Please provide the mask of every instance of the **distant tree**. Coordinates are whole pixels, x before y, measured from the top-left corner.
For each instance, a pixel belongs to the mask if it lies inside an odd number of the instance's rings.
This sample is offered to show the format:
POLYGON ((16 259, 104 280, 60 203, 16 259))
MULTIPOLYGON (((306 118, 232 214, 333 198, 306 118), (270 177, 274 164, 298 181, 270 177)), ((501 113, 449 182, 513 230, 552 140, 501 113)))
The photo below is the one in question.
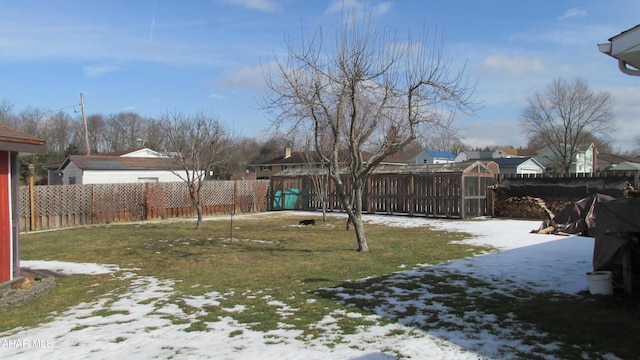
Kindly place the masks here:
POLYGON ((260 145, 255 138, 245 137, 241 136, 233 139, 229 153, 230 154, 228 168, 230 173, 241 171, 250 170, 251 160, 255 158, 259 151, 260 145))
MULTIPOLYGON (((91 154, 95 154, 108 152, 109 147, 106 141, 105 134, 106 136, 107 127, 105 117, 101 114, 92 114, 86 117, 88 138, 91 154)), ((84 134, 78 134, 83 137, 76 137, 74 140, 75 143, 80 144, 84 143, 84 134)))
POLYGON ((122 112, 117 114, 113 114, 107 117, 105 133, 105 139, 109 148, 107 151, 117 151, 135 149, 141 147, 147 137, 147 120, 138 114, 133 112, 122 112))
POLYGON ((596 138, 606 139, 613 133, 614 125, 612 112, 613 100, 610 94, 604 91, 596 92, 591 90, 586 80, 579 78, 570 81, 558 78, 548 85, 543 92, 537 92, 527 100, 527 104, 521 112, 521 123, 530 140, 542 147, 548 147, 553 154, 555 163, 565 174, 570 171, 572 161, 577 153, 587 146, 596 138))
POLYGON ((47 118, 44 110, 30 106, 21 111, 18 115, 19 121, 19 130, 23 131, 30 134, 38 137, 42 137, 44 135, 41 127, 41 123, 47 118))
POLYGON ((197 229, 201 228, 203 212, 202 206, 201 191, 209 172, 227 161, 227 150, 230 143, 226 131, 216 118, 206 114, 198 114, 192 117, 178 113, 163 115, 160 122, 167 145, 165 152, 176 160, 176 166, 172 171, 183 180, 188 189, 191 201, 197 212, 197 229))
MULTIPOLYGON (((613 151, 611 144, 608 139, 601 139, 593 135, 594 134, 586 133, 584 139, 582 143, 582 147, 585 147, 593 143, 598 151, 601 152, 609 153, 613 151)), ((532 149, 539 150, 545 147, 544 143, 538 138, 531 138, 527 143, 527 148, 532 149)))
POLYGON ((60 111, 46 118, 42 124, 41 136, 46 142, 46 148, 51 152, 62 155, 72 141, 74 131, 79 127, 79 124, 75 122, 71 116, 65 112, 60 111))
POLYGON ((455 129, 448 128, 450 129, 440 129, 429 134, 425 134, 425 140, 426 148, 433 150, 448 151, 454 154, 458 154, 460 152, 464 150, 465 146, 464 144, 455 132, 455 129))
POLYGON ((267 161, 272 160, 283 155, 284 153, 284 148, 292 145, 290 140, 288 140, 286 135, 281 133, 274 133, 265 141, 260 145, 259 149, 257 154, 252 158, 251 163, 259 163, 267 161))
POLYGON ((275 128, 294 128, 314 134, 315 148, 328 166, 328 173, 336 187, 343 207, 354 226, 359 252, 368 252, 369 248, 362 219, 363 193, 367 178, 385 158, 400 151, 408 144, 415 140, 419 132, 449 127, 452 113, 471 108, 473 87, 467 83, 462 71, 452 73, 450 63, 442 59, 441 41, 430 42, 426 30, 417 40, 411 37, 402 42, 391 29, 373 30, 367 16, 359 18, 349 16, 338 27, 334 37, 327 44, 321 27, 310 40, 303 37, 299 48, 289 41, 285 60, 276 58, 276 69, 265 76, 271 94, 265 101, 264 108, 272 114, 275 128), (351 180, 344 183, 343 176, 351 180), (365 157, 365 150, 372 156, 365 157))
POLYGON ((145 119, 145 126, 144 136, 140 143, 142 147, 149 148, 153 150, 157 150, 162 148, 166 148, 165 139, 162 135, 162 127, 159 121, 153 118, 145 119))
MULTIPOLYGON (((14 104, 4 98, 0 103, 0 123, 13 128, 18 129, 18 125, 19 121, 13 112, 14 104)), ((36 134, 31 134, 34 135, 36 134)))

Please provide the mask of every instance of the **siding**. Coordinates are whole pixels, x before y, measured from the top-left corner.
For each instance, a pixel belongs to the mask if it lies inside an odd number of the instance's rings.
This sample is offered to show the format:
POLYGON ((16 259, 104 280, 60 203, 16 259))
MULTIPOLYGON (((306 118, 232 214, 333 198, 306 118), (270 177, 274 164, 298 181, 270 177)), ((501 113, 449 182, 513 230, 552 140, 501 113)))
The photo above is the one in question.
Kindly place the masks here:
POLYGON ((140 182, 139 178, 158 178, 158 182, 173 182, 184 181, 170 171, 156 170, 138 170, 134 171, 124 170, 85 170, 82 180, 82 184, 100 184, 123 183, 135 183, 140 182))

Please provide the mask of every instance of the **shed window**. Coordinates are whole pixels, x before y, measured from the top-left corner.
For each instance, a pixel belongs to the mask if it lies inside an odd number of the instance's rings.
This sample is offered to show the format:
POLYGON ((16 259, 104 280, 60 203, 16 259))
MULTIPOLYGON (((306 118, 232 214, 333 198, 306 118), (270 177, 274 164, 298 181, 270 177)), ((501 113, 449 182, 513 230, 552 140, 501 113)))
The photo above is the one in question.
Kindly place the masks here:
POLYGON ((70 177, 68 178, 70 186, 72 184, 76 184, 76 177, 74 176, 75 177, 70 177))

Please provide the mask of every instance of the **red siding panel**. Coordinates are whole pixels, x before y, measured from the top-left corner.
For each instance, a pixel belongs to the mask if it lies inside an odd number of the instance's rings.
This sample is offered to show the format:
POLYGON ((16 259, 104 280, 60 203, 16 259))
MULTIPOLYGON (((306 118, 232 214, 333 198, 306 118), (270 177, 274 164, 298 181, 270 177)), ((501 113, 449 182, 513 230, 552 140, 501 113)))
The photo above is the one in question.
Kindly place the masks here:
POLYGON ((10 207, 11 207, 10 191, 10 170, 9 153, 5 151, 0 151, 0 283, 11 280, 11 264, 13 263, 11 246, 12 242, 12 237, 11 235, 12 227, 10 207))

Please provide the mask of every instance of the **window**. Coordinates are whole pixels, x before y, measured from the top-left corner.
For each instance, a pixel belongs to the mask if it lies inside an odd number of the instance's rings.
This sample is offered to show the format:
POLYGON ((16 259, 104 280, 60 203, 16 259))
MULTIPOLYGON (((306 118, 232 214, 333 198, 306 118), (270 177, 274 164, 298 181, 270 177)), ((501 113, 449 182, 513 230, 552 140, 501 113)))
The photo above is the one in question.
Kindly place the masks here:
POLYGON ((75 177, 70 177, 68 178, 70 186, 72 184, 76 184, 76 177, 74 176, 75 177))
POLYGON ((157 183, 158 181, 158 177, 139 177, 138 180, 139 183, 157 183))
POLYGON ((272 170, 272 166, 269 166, 265 165, 261 167, 261 170, 264 171, 270 171, 272 170))

